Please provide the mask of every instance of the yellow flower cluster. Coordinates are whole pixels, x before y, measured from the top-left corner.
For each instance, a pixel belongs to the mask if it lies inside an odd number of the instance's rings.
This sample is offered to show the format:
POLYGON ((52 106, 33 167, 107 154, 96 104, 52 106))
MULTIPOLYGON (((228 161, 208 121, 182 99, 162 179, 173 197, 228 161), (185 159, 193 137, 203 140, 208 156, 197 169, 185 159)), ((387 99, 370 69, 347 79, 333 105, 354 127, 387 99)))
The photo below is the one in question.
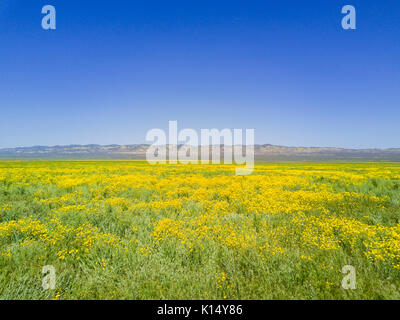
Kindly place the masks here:
MULTIPOLYGON (((9 244, 14 241, 27 246, 38 242, 49 248, 55 247, 57 260, 78 260, 91 251, 104 248, 127 250, 137 250, 146 257, 166 241, 173 241, 191 250, 198 245, 201 249, 207 242, 238 250, 255 250, 261 259, 265 259, 265 255, 284 255, 288 250, 295 249, 301 251, 311 249, 323 251, 338 250, 344 247, 362 252, 366 259, 374 261, 389 261, 396 268, 400 268, 400 225, 393 219, 388 222, 372 221, 370 216, 395 210, 399 205, 392 193, 373 192, 369 185, 383 184, 389 190, 396 190, 400 176, 400 166, 392 164, 257 164, 253 174, 248 176, 235 176, 235 165, 150 165, 145 162, 2 162, 0 166, 0 186, 7 190, 11 188, 28 199, 33 208, 40 208, 42 214, 28 213, 13 202, 0 203, 0 256, 9 256, 9 244), (8 219, 3 218, 6 212, 8 219)), ((298 255, 304 261, 311 261, 314 256, 308 251, 298 255)), ((105 259, 99 263, 101 269, 106 269, 105 259)))

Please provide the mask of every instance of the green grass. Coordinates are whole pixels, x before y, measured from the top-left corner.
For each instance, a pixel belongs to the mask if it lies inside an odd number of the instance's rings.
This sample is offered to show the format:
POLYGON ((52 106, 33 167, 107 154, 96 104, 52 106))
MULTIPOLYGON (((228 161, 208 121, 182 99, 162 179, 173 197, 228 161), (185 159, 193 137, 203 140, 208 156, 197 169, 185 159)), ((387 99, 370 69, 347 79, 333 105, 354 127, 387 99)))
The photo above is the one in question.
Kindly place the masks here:
MULTIPOLYGON (((147 203, 162 195, 151 187, 110 188, 111 180, 61 187, 46 177, 68 177, 70 172, 79 177, 90 177, 102 173, 111 177, 129 174, 148 173, 153 167, 141 162, 128 162, 116 163, 32 162, 0 162, 0 226, 29 217, 36 219, 53 232, 55 228, 50 219, 54 217, 61 225, 73 228, 89 223, 103 233, 118 236, 124 244, 113 246, 109 245, 93 246, 77 260, 72 255, 60 260, 57 253, 63 249, 80 248, 71 232, 62 242, 52 245, 35 235, 19 230, 9 235, 0 227, 0 299, 51 299, 57 297, 61 299, 400 299, 400 272, 392 266, 394 260, 372 261, 364 256, 365 248, 362 241, 353 246, 345 242, 336 250, 326 250, 300 245, 305 241, 291 221, 296 214, 270 214, 267 207, 264 213, 250 212, 243 208, 221 218, 221 223, 230 222, 238 226, 245 221, 256 235, 262 232, 266 222, 271 231, 286 225, 294 234, 279 234, 279 245, 285 249, 284 255, 261 252, 256 248, 234 248, 213 239, 196 239, 190 248, 182 244, 177 238, 171 237, 161 242, 155 242, 152 234, 157 223, 165 218, 186 221, 188 213, 192 216, 201 216, 203 208, 196 202, 185 202, 181 209, 168 209, 156 211, 151 209, 135 210, 128 206, 115 206, 105 203, 107 199, 118 198, 147 203), (356 270, 357 290, 344 290, 341 285, 344 276, 341 272, 343 265, 353 265, 356 270), (42 289, 42 268, 47 264, 56 268, 56 290, 42 289), (86 209, 95 213, 85 214, 81 209, 72 209, 65 213, 53 213, 56 208, 69 205, 76 207, 83 203, 86 209), (64 196, 78 191, 77 196, 58 204, 51 204, 40 201, 64 196), (95 191, 101 191, 102 198, 96 202, 95 191), (313 257, 305 261, 303 255, 313 257), (220 281, 224 273, 226 280, 220 281)), ((338 180, 320 172, 331 173, 333 165, 316 165, 318 173, 306 177, 314 182, 306 186, 301 185, 288 187, 289 193, 323 184, 332 187, 334 193, 350 192, 367 196, 387 197, 383 207, 378 206, 367 198, 353 205, 346 203, 327 203, 328 215, 350 218, 372 226, 397 227, 400 217, 399 166, 373 164, 363 165, 339 164, 336 170, 366 177, 359 183, 353 183, 344 178, 338 180), (366 176, 372 166, 383 173, 371 178, 366 176)), ((268 166, 278 166, 276 174, 285 175, 286 170, 290 176, 297 170, 316 170, 313 164, 258 164, 267 171, 254 173, 267 176, 274 170, 268 166)), ((157 176, 159 180, 190 174, 196 167, 185 169, 167 169, 157 176)), ((232 175, 231 171, 222 168, 217 172, 205 170, 197 174, 207 178, 232 175)), ((325 218, 326 214, 311 209, 306 215, 325 218)))

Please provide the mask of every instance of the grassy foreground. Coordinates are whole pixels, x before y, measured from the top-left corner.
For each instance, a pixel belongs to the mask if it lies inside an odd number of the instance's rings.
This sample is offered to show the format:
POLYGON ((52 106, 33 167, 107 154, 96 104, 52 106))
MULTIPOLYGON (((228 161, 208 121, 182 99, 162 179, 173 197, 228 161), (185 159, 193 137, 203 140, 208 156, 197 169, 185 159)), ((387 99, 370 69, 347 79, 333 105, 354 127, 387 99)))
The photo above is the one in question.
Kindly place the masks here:
POLYGON ((390 164, 258 164, 251 176, 236 176, 233 165, 152 165, 142 162, 66 162, 0 161, 0 299, 384 299, 400 299, 400 165, 390 164), (42 289, 42 266, 53 265, 56 271, 56 290, 42 289), (355 266, 356 290, 342 289, 342 267, 346 265, 355 266))

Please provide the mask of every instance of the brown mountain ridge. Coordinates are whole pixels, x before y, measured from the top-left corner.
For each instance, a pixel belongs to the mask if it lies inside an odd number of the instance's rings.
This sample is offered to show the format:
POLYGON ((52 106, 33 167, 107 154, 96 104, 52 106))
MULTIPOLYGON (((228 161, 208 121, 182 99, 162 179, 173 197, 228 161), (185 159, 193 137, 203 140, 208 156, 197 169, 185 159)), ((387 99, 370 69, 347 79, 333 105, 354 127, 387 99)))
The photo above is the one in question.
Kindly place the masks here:
MULTIPOLYGON (((8 148, 0 149, 0 159, 7 159, 94 159, 123 159, 144 159, 149 145, 145 144, 119 145, 115 144, 111 145, 102 145, 92 144, 90 145, 43 146, 8 148)), ((297 160, 305 161, 310 160, 314 161, 318 160, 371 161, 400 161, 400 148, 378 149, 351 149, 328 147, 292 147, 266 144, 254 146, 255 157, 256 161, 297 160)), ((221 153, 226 147, 221 145, 221 153)))

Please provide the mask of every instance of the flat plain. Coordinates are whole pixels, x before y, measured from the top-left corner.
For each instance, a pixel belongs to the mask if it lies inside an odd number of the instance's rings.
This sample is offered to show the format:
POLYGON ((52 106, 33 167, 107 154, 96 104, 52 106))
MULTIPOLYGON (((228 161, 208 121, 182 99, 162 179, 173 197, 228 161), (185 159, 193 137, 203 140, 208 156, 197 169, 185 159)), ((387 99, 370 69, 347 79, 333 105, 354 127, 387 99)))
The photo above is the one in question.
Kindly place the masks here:
POLYGON ((400 165, 387 163, 257 163, 252 175, 236 176, 234 165, 153 165, 138 161, 0 161, 0 299, 400 299, 400 165), (56 272, 56 289, 44 290, 42 267, 52 265, 56 272), (346 265, 354 266, 356 273, 356 289, 344 289, 342 268, 346 265))

